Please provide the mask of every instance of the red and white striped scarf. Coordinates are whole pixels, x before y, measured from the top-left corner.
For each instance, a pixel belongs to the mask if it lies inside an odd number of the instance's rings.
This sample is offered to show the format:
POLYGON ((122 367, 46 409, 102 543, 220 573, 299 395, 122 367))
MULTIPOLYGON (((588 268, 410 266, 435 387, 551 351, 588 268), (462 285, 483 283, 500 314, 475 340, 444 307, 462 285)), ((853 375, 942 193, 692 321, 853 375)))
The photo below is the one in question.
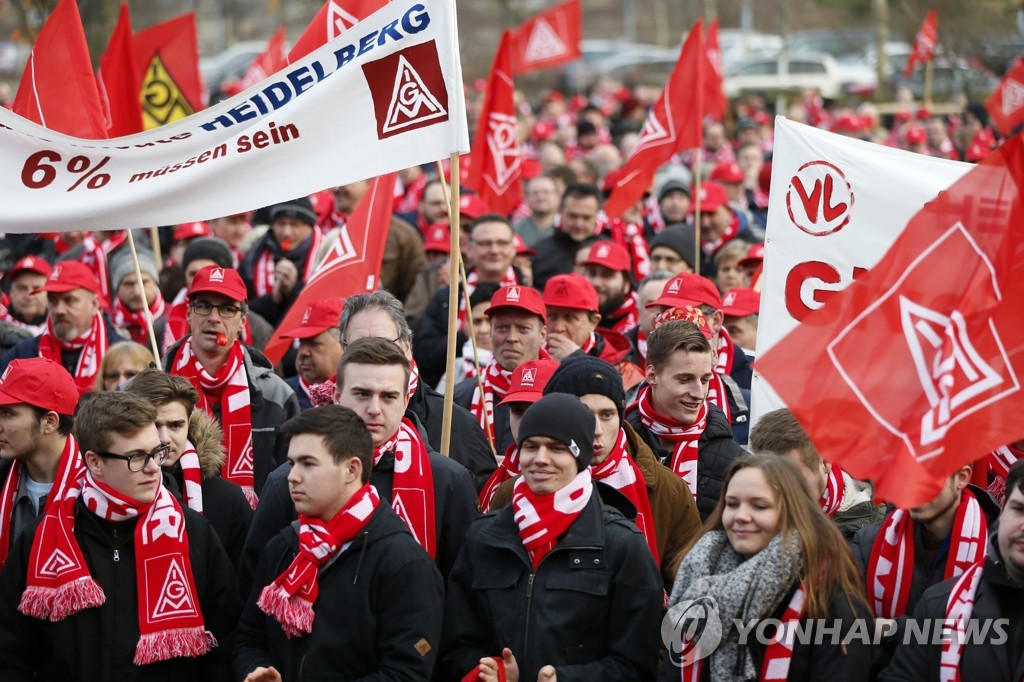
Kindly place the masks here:
MULTIPOLYGON (((253 266, 253 286, 257 296, 263 296, 272 293, 275 283, 275 266, 278 258, 284 258, 291 249, 281 245, 282 254, 275 254, 272 248, 264 248, 262 253, 257 257, 253 266)), ((308 246, 299 245, 297 249, 307 249, 305 263, 299 279, 299 283, 308 282, 315 272, 316 259, 323 235, 318 229, 313 228, 308 246)))
POLYGON ((410 358, 409 360, 410 364, 410 372, 409 383, 407 391, 407 394, 410 399, 414 396, 418 388, 420 380, 420 375, 418 367, 414 359, 410 358))
POLYGON ((716 371, 712 373, 709 385, 707 397, 707 402, 715 405, 721 409, 725 414, 727 420, 731 421, 731 412, 728 399, 728 395, 722 375, 716 371))
POLYGON ((91 233, 85 237, 82 244, 83 250, 79 260, 92 270, 98 281, 100 288, 99 297, 103 308, 109 311, 112 298, 109 281, 108 262, 108 255, 127 242, 127 232, 121 230, 100 244, 91 233))
POLYGON ((221 477, 240 486, 254 510, 258 501, 255 489, 252 435, 251 400, 241 342, 234 342, 225 363, 213 377, 205 370, 192 350, 190 338, 182 344, 172 365, 172 373, 189 379, 201 396, 197 406, 214 416, 214 402, 220 406, 220 419, 227 456, 221 470, 221 477))
MULTIPOLYGON (((905 509, 895 509, 883 522, 874 542, 866 574, 867 592, 875 617, 895 618, 906 613, 913 574, 915 549, 913 520, 905 509)), ((980 505, 970 490, 963 489, 951 532, 944 575, 944 580, 959 576, 973 564, 983 559, 987 552, 987 522, 980 505)))
POLYGON ((825 489, 821 496, 819 503, 823 511, 829 518, 833 518, 840 508, 842 504, 845 494, 845 487, 842 469, 836 465, 832 465, 827 479, 825 489))
POLYGON ((719 330, 719 334, 715 372, 725 375, 731 374, 736 350, 735 344, 724 327, 719 330))
MULTIPOLYGON (((139 519, 135 526, 134 539, 140 638, 136 645, 134 664, 139 666, 174 658, 203 656, 218 644, 205 626, 192 571, 185 521, 180 505, 161 483, 153 502, 144 505, 124 496, 103 483, 93 479, 89 470, 79 480, 82 499, 87 509, 98 517, 114 522, 139 519)), ((76 495, 67 490, 61 502, 50 507, 37 531, 25 589, 18 609, 29 617, 57 622, 85 609, 102 605, 107 600, 103 588, 91 575, 74 533, 76 495)))
MULTIPOLYGON (((132 311, 125 306, 120 297, 115 297, 112 315, 115 326, 126 330, 133 341, 142 345, 148 345, 148 327, 144 310, 132 311)), ((166 304, 158 288, 154 297, 149 303, 151 316, 154 322, 163 315, 166 309, 166 304)))
POLYGON ((1024 454, 1009 446, 1003 446, 991 452, 988 461, 988 468, 989 472, 1004 479, 1008 476, 1009 468, 1024 455, 1024 454))
POLYGON ((660 563, 652 510, 644 476, 640 469, 626 451, 626 432, 620 428, 616 442, 607 458, 598 465, 591 465, 593 479, 604 483, 614 488, 627 497, 637 510, 635 523, 645 537, 656 563, 660 563))
POLYGON ((52 320, 48 317, 46 331, 40 336, 39 347, 39 356, 50 359, 61 365, 61 355, 63 351, 81 350, 73 376, 80 395, 94 389, 99 366, 108 348, 108 339, 101 312, 97 312, 93 317, 90 328, 82 335, 71 341, 63 341, 54 334, 52 320))
MULTIPOLYGON (((642 329, 638 329, 637 338, 637 349, 641 359, 645 364, 646 360, 646 355, 648 344, 647 335, 642 329)), ((641 367, 643 367, 642 363, 641 367)))
POLYGON ((788 679, 795 641, 798 623, 803 617, 805 610, 805 593, 801 584, 788 603, 775 634, 765 649, 762 661, 760 680, 766 682, 774 680, 783 681, 788 679))
POLYGON ((201 463, 195 447, 190 441, 186 441, 185 449, 178 461, 181 468, 184 485, 182 491, 182 500, 189 508, 198 513, 203 514, 202 477, 201 463))
POLYGON ((16 327, 27 330, 34 336, 38 336, 42 334, 46 328, 46 323, 34 325, 15 318, 11 307, 10 300, 0 305, 0 319, 16 327))
POLYGON ((699 440, 707 425, 709 410, 707 400, 702 404, 695 422, 690 425, 685 425, 672 418, 660 414, 655 410, 651 396, 650 386, 644 386, 641 390, 635 405, 640 414, 642 423, 655 436, 675 443, 669 468, 683 479, 693 495, 697 495, 699 440))
POLYGON ((968 639, 968 623, 972 614, 977 589, 982 577, 984 561, 982 560, 967 568, 954 584, 947 602, 945 623, 951 625, 948 630, 949 636, 942 637, 939 679, 951 682, 961 682, 960 665, 964 644, 968 639))
MULTIPOLYGON (((473 293, 480 282, 479 271, 475 268, 468 272, 466 281, 467 285, 466 295, 459 297, 458 326, 459 331, 466 332, 467 301, 473 293)), ((512 286, 519 284, 513 267, 509 266, 508 270, 499 285, 500 287, 512 286)))
POLYGON ((388 441, 375 449, 374 467, 378 464, 385 453, 392 452, 394 457, 394 472, 392 485, 391 504, 393 510, 405 522, 413 536, 433 560, 436 556, 437 547, 434 481, 427 449, 415 427, 409 419, 403 418, 398 430, 388 441))
MULTIPOLYGON (((75 488, 84 468, 81 452, 73 435, 68 435, 59 460, 55 479, 48 495, 43 512, 45 514, 64 497, 68 488, 75 488)), ((11 524, 13 520, 14 506, 18 492, 21 478, 24 472, 24 463, 19 459, 14 459, 0 495, 0 569, 6 563, 13 540, 11 524)), ((41 536, 37 534, 33 543, 33 555, 35 555, 38 540, 41 536)))
POLYGON ((638 296, 636 292, 631 292, 626 297, 622 304, 608 315, 609 320, 615 320, 611 327, 612 330, 620 333, 625 334, 638 325, 639 321, 638 314, 638 296))
POLYGON ((490 505, 494 495, 502 484, 520 474, 519 459, 519 450, 514 442, 507 447, 504 458, 497 468, 489 477, 485 483, 478 498, 478 507, 483 514, 491 511, 490 505))
POLYGON ((482 370, 483 393, 479 384, 475 388, 470 407, 470 411, 477 419, 480 426, 491 443, 495 444, 494 419, 494 405, 506 396, 511 384, 511 372, 502 369, 497 360, 493 359, 482 370))
POLYGON ((319 593, 318 578, 319 568, 327 562, 347 543, 353 540, 364 528, 380 504, 380 499, 375 489, 368 483, 360 488, 328 522, 300 514, 298 536, 299 551, 287 569, 261 591, 257 604, 262 611, 277 620, 288 638, 301 637, 311 633, 315 615, 313 609, 319 593))
POLYGON ((557 544, 558 540, 568 529, 588 503, 593 493, 592 473, 588 467, 581 471, 564 487, 550 494, 535 494, 529 487, 524 476, 520 477, 514 485, 512 499, 514 518, 519 530, 519 535, 536 571, 543 559, 557 544))
POLYGON ((723 234, 713 241, 702 240, 702 249, 705 255, 710 258, 727 242, 735 238, 739 232, 739 220, 736 214, 730 208, 730 222, 723 234))

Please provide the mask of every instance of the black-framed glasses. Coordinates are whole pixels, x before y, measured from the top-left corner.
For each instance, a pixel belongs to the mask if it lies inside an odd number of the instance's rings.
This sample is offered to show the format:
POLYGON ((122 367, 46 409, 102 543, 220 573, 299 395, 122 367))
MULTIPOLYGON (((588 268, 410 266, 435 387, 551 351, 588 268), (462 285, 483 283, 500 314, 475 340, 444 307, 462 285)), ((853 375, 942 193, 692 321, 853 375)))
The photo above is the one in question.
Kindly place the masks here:
POLYGON ((129 470, 135 472, 140 472, 144 470, 150 459, 155 459, 158 465, 161 466, 167 461, 172 447, 170 443, 162 443, 148 453, 139 453, 131 455, 125 455, 103 451, 93 451, 99 456, 104 458, 117 459, 127 461, 129 470))
POLYGON ((215 308, 222 319, 231 319, 235 317, 243 310, 238 306, 231 304, 227 304, 215 305, 205 301, 196 301, 191 303, 191 308, 197 315, 204 316, 209 316, 215 308))

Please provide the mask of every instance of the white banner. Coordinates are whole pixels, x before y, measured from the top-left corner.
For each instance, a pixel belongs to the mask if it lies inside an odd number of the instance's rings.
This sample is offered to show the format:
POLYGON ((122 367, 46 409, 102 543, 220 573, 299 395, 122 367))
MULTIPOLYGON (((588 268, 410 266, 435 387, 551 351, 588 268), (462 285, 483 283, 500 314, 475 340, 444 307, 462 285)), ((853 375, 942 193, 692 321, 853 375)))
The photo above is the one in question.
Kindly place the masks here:
POLYGON ((252 209, 419 164, 432 162, 469 149, 454 0, 418 0, 415 4, 393 2, 311 54, 229 100, 162 128, 114 140, 90 141, 56 134, 0 108, 0 233, 133 228, 204 220, 252 209))
MULTIPOLYGON (((834 134, 777 117, 776 124, 761 303, 756 350, 762 354, 798 325, 807 314, 823 306, 826 300, 876 264, 923 205, 962 176, 973 165, 917 154, 834 134)), ((755 371, 752 384, 751 424, 762 414, 785 406, 755 371)))

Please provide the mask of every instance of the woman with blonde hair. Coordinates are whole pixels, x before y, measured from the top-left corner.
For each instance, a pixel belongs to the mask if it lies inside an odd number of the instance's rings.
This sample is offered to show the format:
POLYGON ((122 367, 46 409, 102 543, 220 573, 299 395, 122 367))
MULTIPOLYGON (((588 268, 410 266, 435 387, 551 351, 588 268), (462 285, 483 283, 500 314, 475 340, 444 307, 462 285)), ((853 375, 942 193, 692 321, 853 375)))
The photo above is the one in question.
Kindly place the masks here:
POLYGON ((671 642, 661 673, 661 680, 849 680, 869 680, 871 669, 870 638, 873 628, 855 561, 843 537, 811 497, 796 466, 781 457, 751 456, 736 459, 729 469, 718 504, 705 523, 702 534, 684 554, 671 595, 668 622, 679 632, 696 636, 693 640, 671 642), (704 620, 703 631, 696 635, 694 619, 704 620))
POLYGON ((150 366, 155 366, 155 361, 151 352, 147 347, 131 341, 124 341, 110 346, 102 358, 96 380, 95 392, 102 392, 119 390, 120 386, 150 366))

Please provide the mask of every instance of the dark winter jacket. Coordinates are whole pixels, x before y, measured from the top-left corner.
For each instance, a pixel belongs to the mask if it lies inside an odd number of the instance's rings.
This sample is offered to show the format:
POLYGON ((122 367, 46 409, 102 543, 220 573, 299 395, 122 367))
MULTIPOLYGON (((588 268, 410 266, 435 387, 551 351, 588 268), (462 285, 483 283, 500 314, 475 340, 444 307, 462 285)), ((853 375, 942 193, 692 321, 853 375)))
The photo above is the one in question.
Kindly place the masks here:
MULTIPOLYGON (((513 442, 509 417, 509 406, 499 404, 500 400, 496 398, 493 408, 493 425, 497 452, 504 453, 513 442)), ((455 404, 460 406, 468 411, 472 403, 473 396, 477 386, 476 378, 461 380, 456 386, 453 399, 455 404)), ((474 423, 479 427, 474 417, 474 423)))
MULTIPOLYGON (((698 442, 697 494, 696 503, 702 521, 706 520, 718 502, 729 465, 735 458, 747 454, 733 439, 732 431, 724 413, 716 406, 710 404, 706 427, 698 442)), ((642 423, 639 412, 633 404, 627 409, 626 419, 645 443, 649 446, 661 464, 671 467, 672 450, 663 448, 659 438, 650 432, 642 423)))
MULTIPOLYGON (((273 372, 272 365, 261 353, 243 345, 244 368, 248 377, 251 405, 253 464, 256 495, 261 494, 269 473, 287 459, 287 446, 279 436, 280 427, 286 421, 300 412, 295 394, 285 382, 273 372)), ((163 369, 174 375, 172 364, 180 346, 186 339, 182 339, 171 346, 163 359, 163 369)))
POLYGON ((183 680, 225 681, 229 679, 231 642, 241 608, 233 568, 209 522, 188 508, 183 509, 196 594, 206 627, 217 638, 218 646, 201 658, 177 658, 140 667, 132 663, 139 636, 139 626, 134 533, 137 521, 107 522, 88 511, 80 499, 76 504, 74 532, 91 575, 103 589, 107 600, 99 607, 86 609, 57 623, 28 617, 17 611, 25 587, 34 530, 20 536, 0 577, 0 678, 6 682, 40 681, 117 682, 179 682, 183 680))
MULTIPOLYGON (((15 359, 39 358, 39 347, 41 336, 35 336, 19 342, 0 357, 0 374, 4 371, 9 363, 15 359)), ((82 349, 61 352, 60 364, 74 376, 82 349)), ((102 313, 103 320, 109 346, 128 340, 119 335, 110 318, 106 313, 102 313)), ((97 362, 103 359, 98 357, 97 362)))
POLYGON ((285 379, 286 384, 294 391, 301 412, 312 408, 313 405, 308 395, 303 391, 299 382, 299 375, 295 375, 285 379))
POLYGON ((517 659, 521 680, 536 680, 541 666, 554 665, 559 682, 622 682, 653 679, 656 673, 663 594, 662 582, 643 535, 623 515, 602 500, 604 485, 597 483, 590 501, 535 572, 521 540, 511 506, 478 519, 470 529, 449 579, 438 680, 460 680, 483 657, 500 656, 503 647, 509 647, 517 659))
POLYGON ((559 274, 566 274, 571 273, 575 262, 575 255, 579 249, 592 244, 603 239, 602 235, 596 234, 580 242, 575 241, 566 233, 557 228, 551 236, 537 243, 534 248, 538 253, 533 258, 533 286, 542 291, 548 279, 559 274))
POLYGON ((268 543, 256 571, 254 587, 246 603, 236 639, 233 666, 236 680, 241 680, 256 667, 273 665, 281 674, 284 682, 331 680, 430 680, 439 646, 444 599, 443 581, 437 568, 409 532, 403 521, 383 501, 358 536, 319 571, 312 633, 305 637, 288 639, 277 620, 265 614, 256 603, 262 589, 286 571, 298 551, 297 521, 284 529, 268 543))

